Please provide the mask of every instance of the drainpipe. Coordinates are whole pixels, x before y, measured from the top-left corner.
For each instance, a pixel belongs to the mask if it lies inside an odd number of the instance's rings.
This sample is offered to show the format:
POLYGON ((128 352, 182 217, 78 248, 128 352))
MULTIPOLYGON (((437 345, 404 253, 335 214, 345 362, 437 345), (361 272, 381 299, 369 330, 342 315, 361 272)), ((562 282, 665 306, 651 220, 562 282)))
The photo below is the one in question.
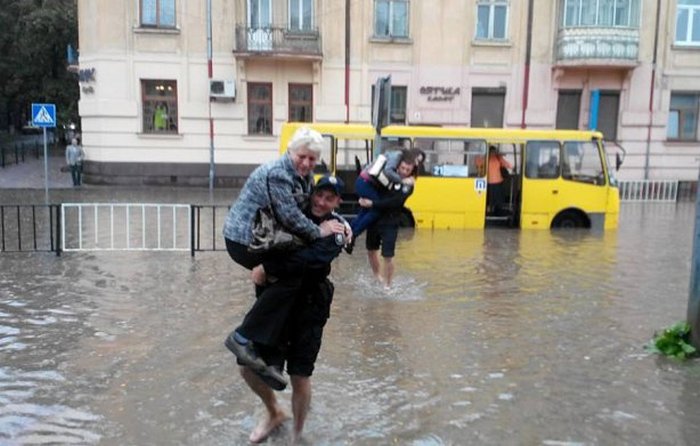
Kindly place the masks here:
POLYGON ((345 93, 345 104, 346 114, 345 123, 349 123, 349 92, 350 70, 350 0, 345 0, 345 93))
MULTIPOLYGON (((209 89, 213 78, 212 45, 212 7, 211 0, 207 0, 207 46, 208 68, 209 89)), ((210 140, 209 185, 209 192, 213 191, 214 181, 214 124, 211 109, 211 98, 208 98, 209 131, 210 140)))
POLYGON ((522 107, 521 128, 526 129, 526 111, 528 106, 529 88, 530 66, 531 57, 532 35, 533 9, 533 0, 528 0, 527 36, 526 49, 524 80, 522 103, 523 103, 522 107))
POLYGON ((645 181, 649 179, 649 172, 651 132, 653 121, 653 104, 654 94, 655 76, 657 61, 658 39, 659 33, 661 6, 661 0, 657 0, 657 9, 655 25, 654 44, 652 67, 652 71, 650 85, 649 112, 649 120, 647 132, 645 160, 644 177, 645 181))

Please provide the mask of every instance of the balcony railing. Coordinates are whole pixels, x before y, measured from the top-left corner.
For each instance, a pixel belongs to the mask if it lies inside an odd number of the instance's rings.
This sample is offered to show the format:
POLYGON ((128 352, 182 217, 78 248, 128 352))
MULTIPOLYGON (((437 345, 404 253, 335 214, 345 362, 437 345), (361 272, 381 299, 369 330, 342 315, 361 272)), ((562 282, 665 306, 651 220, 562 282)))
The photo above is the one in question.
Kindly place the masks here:
POLYGON ((561 62, 579 62, 586 65, 598 63, 603 60, 625 64, 631 64, 637 61, 639 50, 639 30, 635 28, 589 27, 577 27, 575 28, 563 28, 559 30, 557 41, 557 60, 561 62))
POLYGON ((303 30, 292 30, 285 27, 275 27, 255 28, 244 25, 236 25, 236 33, 235 52, 245 54, 277 54, 291 56, 311 56, 318 57, 322 55, 320 34, 317 29, 303 30))

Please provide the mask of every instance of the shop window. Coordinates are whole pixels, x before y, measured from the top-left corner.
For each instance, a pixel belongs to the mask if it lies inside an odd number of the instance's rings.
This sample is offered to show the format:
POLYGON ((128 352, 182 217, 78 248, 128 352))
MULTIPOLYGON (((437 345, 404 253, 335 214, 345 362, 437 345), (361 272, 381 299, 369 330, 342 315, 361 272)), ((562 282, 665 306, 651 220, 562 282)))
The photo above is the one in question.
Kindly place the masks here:
POLYGON ((254 83, 250 82, 247 88, 248 112, 248 133, 252 135, 272 135, 272 83, 254 83))
POLYGON ((499 128, 503 127, 503 122, 505 98, 506 90, 498 88, 494 89, 482 88, 475 88, 472 92, 471 117, 471 127, 495 128, 499 128))
POLYGON ((313 122, 313 89, 311 84, 289 84, 289 109, 288 120, 294 122, 313 122))
MULTIPOLYGON (((391 89, 390 110, 389 117, 389 124, 406 124, 407 86, 392 86, 391 89)), ((374 111, 375 89, 374 84, 371 89, 372 107, 374 111)))
POLYGON ((579 119, 581 96, 581 90, 560 90, 558 97, 556 124, 556 129, 579 129, 579 119))
POLYGON ((178 133, 178 116, 177 85, 176 81, 168 80, 141 80, 142 98, 143 133, 178 133))
POLYGON ((606 92, 601 92, 600 96, 598 126, 597 130, 603 133, 604 140, 609 141, 613 141, 617 140, 617 134, 620 96, 619 92, 615 91, 610 91, 606 92))
POLYGON ((375 22, 374 31, 375 37, 397 37, 408 38, 408 33, 409 4, 408 0, 375 0, 374 7, 375 22))
POLYGON ((176 25, 175 0, 140 0, 140 8, 141 26, 145 27, 168 28, 174 28, 176 25))

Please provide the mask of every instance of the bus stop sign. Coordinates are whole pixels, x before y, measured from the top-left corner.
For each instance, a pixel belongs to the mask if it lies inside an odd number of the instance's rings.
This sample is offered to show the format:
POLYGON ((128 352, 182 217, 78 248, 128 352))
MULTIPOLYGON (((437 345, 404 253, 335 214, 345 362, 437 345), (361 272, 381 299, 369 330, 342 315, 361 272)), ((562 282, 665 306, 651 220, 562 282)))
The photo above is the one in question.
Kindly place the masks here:
POLYGON ((32 124, 37 127, 52 128, 56 127, 56 109, 55 104, 32 103, 32 124))

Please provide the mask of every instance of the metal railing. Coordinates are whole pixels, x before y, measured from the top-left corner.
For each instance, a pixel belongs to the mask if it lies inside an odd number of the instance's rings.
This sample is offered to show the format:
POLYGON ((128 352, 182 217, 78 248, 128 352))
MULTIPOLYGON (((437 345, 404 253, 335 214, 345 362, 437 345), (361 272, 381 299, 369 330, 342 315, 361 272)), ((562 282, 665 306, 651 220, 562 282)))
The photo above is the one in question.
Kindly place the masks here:
POLYGON ((630 202, 673 202, 677 201, 679 188, 679 180, 626 180, 624 181, 618 181, 621 201, 630 202))
POLYGON ((226 251, 225 243, 221 232, 230 206, 220 205, 192 205, 191 214, 191 255, 194 256, 195 252, 216 251, 226 251))
POLYGON ((235 46, 235 51, 245 53, 251 52, 260 53, 278 53, 290 55, 306 55, 321 56, 321 37, 318 29, 300 30, 294 30, 284 27, 279 26, 261 27, 252 27, 238 24, 235 30, 236 39, 235 46))
MULTIPOLYGON (((9 165, 18 164, 21 162, 25 162, 26 157, 31 155, 38 159, 43 152, 43 147, 39 141, 26 141, 24 142, 18 142, 6 144, 0 144, 0 168, 3 168, 9 165)), ((49 142, 53 144, 53 140, 49 142)))
POLYGON ((58 256, 61 252, 61 222, 59 218, 60 205, 56 204, 32 205, 0 205, 0 252, 55 252, 58 256))
POLYGON ((106 203, 65 203, 61 205, 62 251, 191 251, 191 205, 181 204, 106 203))

